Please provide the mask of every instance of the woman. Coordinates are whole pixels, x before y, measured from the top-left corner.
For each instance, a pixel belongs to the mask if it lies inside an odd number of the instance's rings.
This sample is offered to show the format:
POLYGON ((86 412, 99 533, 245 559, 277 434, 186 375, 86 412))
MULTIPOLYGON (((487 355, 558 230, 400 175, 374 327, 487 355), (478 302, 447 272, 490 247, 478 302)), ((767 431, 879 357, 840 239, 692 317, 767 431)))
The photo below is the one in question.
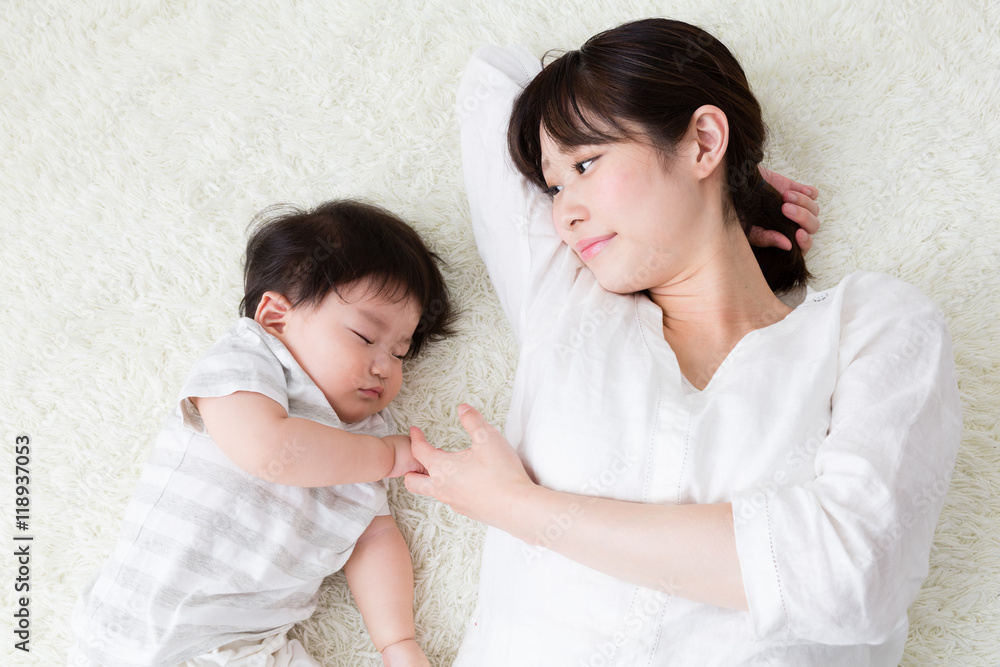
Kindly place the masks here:
POLYGON ((949 335, 940 311, 914 288, 883 274, 856 274, 790 308, 773 293, 803 284, 808 276, 800 250, 753 252, 746 235, 755 224, 793 237, 778 198, 757 175, 765 138, 759 109, 739 65, 724 46, 705 32, 677 21, 649 20, 624 25, 597 36, 544 68, 523 49, 484 49, 470 63, 459 93, 465 173, 477 242, 520 346, 520 359, 504 438, 467 405, 459 409, 473 446, 455 453, 436 450, 414 429, 414 453, 429 475, 408 474, 406 485, 490 526, 484 547, 478 607, 459 655, 457 665, 896 665, 907 637, 906 611, 927 572, 928 553, 959 440, 960 416, 949 335))

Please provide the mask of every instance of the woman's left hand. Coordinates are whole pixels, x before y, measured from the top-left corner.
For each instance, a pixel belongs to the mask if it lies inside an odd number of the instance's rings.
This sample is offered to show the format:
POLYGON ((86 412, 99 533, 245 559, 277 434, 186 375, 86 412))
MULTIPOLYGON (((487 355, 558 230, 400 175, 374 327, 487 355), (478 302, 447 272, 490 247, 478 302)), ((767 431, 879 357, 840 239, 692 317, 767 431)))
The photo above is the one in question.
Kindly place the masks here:
POLYGON ((438 449, 428 443, 420 429, 412 426, 410 433, 414 457, 426 468, 427 474, 412 472, 405 475, 406 489, 417 494, 431 496, 448 505, 457 512, 478 521, 501 528, 508 524, 514 513, 513 508, 516 501, 524 497, 530 488, 535 486, 513 448, 498 431, 484 420, 479 412, 463 403, 458 409, 461 423, 471 437, 471 446, 465 450, 450 452, 438 449))
MULTIPOLYGON (((776 172, 759 167, 762 177, 780 193, 783 199, 782 212, 785 216, 800 226, 796 233, 796 241, 804 254, 812 247, 812 235, 818 231, 820 224, 818 217, 819 207, 816 201, 818 194, 817 188, 798 183, 776 172)), ((790 241, 782 234, 776 231, 754 227, 751 231, 750 239, 752 244, 761 247, 775 246, 785 250, 791 250, 790 241)))

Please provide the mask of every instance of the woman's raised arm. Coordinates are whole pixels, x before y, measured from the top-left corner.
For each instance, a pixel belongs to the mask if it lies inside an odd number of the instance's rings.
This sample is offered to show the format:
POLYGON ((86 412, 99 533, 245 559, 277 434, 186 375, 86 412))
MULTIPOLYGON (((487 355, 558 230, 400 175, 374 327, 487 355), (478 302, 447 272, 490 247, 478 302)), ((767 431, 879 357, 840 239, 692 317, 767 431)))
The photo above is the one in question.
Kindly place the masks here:
POLYGON ((457 94, 457 111, 461 125, 461 144, 463 171, 472 225, 478 249, 518 343, 523 341, 531 308, 546 310, 548 302, 567 291, 575 273, 554 260, 561 256, 564 261, 576 260, 562 245, 552 226, 550 201, 513 168, 506 145, 507 125, 513 100, 540 69, 540 62, 523 47, 503 48, 489 45, 473 55, 463 75, 457 94))

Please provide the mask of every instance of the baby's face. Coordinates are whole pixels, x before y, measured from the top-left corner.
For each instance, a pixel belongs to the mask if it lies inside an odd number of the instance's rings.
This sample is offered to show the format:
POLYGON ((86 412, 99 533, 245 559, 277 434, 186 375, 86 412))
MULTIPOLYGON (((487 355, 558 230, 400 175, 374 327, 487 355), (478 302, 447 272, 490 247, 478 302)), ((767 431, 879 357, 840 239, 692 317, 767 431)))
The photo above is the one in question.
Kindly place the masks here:
POLYGON ((332 290, 317 307, 303 306, 292 309, 282 340, 298 363, 323 392, 330 404, 344 423, 356 422, 386 407, 398 395, 402 382, 401 359, 407 352, 421 314, 419 304, 411 297, 396 301, 367 294, 367 283, 354 283, 340 288, 343 300, 332 290))

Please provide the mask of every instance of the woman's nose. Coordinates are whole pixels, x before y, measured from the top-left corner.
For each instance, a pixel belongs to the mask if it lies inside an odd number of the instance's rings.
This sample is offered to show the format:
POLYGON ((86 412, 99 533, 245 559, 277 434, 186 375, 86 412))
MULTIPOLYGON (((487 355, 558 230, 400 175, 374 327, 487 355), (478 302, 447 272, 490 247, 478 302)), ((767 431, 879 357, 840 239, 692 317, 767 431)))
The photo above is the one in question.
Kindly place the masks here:
POLYGON ((580 194, 574 189, 564 188, 560 193, 558 199, 554 205, 553 214, 554 219, 557 225, 567 230, 571 230, 581 222, 585 220, 587 216, 587 210, 581 198, 580 194))

